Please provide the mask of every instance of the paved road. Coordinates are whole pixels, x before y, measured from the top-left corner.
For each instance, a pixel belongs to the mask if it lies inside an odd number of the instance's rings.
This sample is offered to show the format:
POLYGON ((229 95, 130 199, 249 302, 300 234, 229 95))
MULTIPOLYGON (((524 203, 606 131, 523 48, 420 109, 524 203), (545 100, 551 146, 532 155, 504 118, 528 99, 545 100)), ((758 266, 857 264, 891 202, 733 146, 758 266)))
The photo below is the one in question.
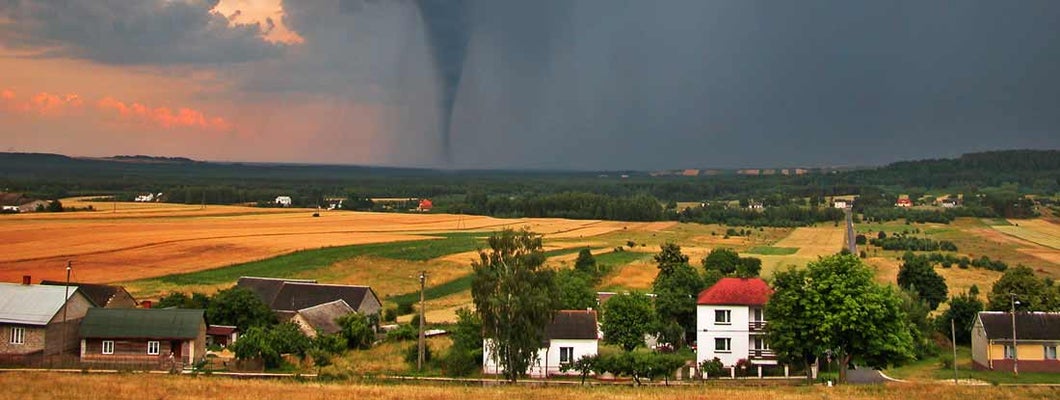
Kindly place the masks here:
POLYGON ((856 241, 856 232, 854 229, 852 219, 852 209, 848 207, 849 208, 844 208, 845 217, 846 221, 846 247, 850 252, 852 254, 857 255, 858 253, 856 241))
POLYGON ((847 382, 851 384, 874 384, 883 383, 887 381, 879 371, 866 367, 855 369, 849 369, 847 372, 847 382))

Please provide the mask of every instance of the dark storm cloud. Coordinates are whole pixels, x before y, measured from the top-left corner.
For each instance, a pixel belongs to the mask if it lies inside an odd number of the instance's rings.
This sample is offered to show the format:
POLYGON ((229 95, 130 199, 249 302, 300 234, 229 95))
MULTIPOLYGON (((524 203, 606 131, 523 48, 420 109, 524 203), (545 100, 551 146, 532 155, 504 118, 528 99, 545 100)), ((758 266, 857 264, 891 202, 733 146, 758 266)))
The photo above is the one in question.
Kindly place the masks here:
POLYGON ((121 0, 61 1, 8 0, 0 2, 0 16, 7 20, 7 24, 0 24, 0 40, 5 46, 38 50, 45 49, 38 55, 85 58, 109 64, 166 64, 239 62, 278 56, 282 50, 281 46, 263 41, 261 27, 257 24, 243 24, 230 26, 227 18, 211 11, 216 4, 217 0, 143 0, 129 1, 121 0))
POLYGON ((974 150, 1019 147, 1060 147, 1060 54, 1060 2, 878 2, 814 1, 792 2, 704 1, 623 2, 607 0, 584 0, 575 2, 476 2, 472 8, 474 26, 453 126, 457 162, 465 165, 597 168, 647 168, 697 166, 872 164, 907 158, 947 156, 974 150))

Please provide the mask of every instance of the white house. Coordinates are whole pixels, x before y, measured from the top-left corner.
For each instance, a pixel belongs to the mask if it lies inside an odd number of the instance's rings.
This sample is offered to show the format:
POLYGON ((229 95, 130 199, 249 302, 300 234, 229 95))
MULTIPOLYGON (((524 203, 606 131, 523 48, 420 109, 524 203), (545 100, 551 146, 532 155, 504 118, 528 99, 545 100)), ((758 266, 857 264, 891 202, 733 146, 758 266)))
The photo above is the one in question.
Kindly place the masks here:
POLYGON ((290 196, 277 196, 274 202, 279 205, 283 207, 288 207, 292 205, 292 200, 290 196))
MULTIPOLYGON (((573 362, 586 355, 596 355, 598 351, 599 332, 596 312, 592 310, 562 310, 557 313, 551 323, 546 326, 546 347, 539 349, 538 358, 532 362, 528 372, 529 377, 542 378, 553 375, 578 375, 577 371, 562 372, 560 369, 562 364, 573 362)), ((499 367, 498 362, 489 349, 490 339, 484 339, 483 370, 484 374, 500 374, 504 371, 499 367)))
POLYGON ((720 359, 724 366, 731 367, 741 360, 747 360, 753 365, 777 365, 775 354, 770 350, 765 338, 765 324, 763 308, 772 293, 767 283, 759 278, 723 278, 714 285, 699 294, 697 301, 697 364, 716 358, 720 359))
POLYGON ((842 209, 849 208, 849 204, 847 200, 839 199, 835 199, 833 203, 833 207, 838 209, 842 209))

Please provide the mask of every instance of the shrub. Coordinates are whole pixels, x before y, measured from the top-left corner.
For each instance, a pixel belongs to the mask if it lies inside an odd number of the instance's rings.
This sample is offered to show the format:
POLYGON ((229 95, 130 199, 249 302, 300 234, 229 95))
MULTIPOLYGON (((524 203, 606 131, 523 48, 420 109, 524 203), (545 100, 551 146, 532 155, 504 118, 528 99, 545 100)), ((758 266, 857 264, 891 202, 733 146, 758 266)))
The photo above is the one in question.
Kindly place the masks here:
POLYGON ((712 360, 705 360, 699 365, 699 369, 701 374, 704 379, 708 379, 711 377, 719 377, 723 372, 724 368, 723 364, 719 358, 716 357, 712 360))
MULTIPOLYGON (((405 355, 405 361, 412 366, 416 366, 418 359, 419 350, 418 349, 418 343, 414 343, 414 344, 407 348, 405 355)), ((432 353, 429 344, 424 343, 424 364, 429 363, 432 358, 432 353)))

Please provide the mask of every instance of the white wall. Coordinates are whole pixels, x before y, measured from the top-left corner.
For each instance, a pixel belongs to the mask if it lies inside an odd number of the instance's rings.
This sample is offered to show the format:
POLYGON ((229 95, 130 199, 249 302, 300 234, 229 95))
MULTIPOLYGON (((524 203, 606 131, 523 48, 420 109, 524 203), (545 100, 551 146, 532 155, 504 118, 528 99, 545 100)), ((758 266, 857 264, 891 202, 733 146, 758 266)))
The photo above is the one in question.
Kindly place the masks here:
POLYGON ((749 355, 749 332, 750 312, 748 306, 730 306, 698 305, 697 310, 697 365, 706 360, 711 360, 716 357, 720 359, 725 366, 734 366, 739 359, 747 359, 749 355), (727 353, 715 353, 715 338, 731 338, 731 351, 727 353), (731 310, 731 324, 717 324, 715 320, 715 310, 731 310))
MULTIPOLYGON (((548 375, 555 375, 564 374, 560 369, 560 347, 573 347, 573 361, 575 361, 585 355, 595 355, 598 351, 598 340, 592 339, 552 339, 550 347, 539 349, 538 358, 532 363, 528 372, 529 376, 537 378, 545 377, 546 368, 548 375)), ((489 348, 490 339, 484 339, 483 360, 483 374, 500 374, 504 371, 497 364, 489 348)), ((578 371, 571 371, 565 374, 577 375, 578 371)))

